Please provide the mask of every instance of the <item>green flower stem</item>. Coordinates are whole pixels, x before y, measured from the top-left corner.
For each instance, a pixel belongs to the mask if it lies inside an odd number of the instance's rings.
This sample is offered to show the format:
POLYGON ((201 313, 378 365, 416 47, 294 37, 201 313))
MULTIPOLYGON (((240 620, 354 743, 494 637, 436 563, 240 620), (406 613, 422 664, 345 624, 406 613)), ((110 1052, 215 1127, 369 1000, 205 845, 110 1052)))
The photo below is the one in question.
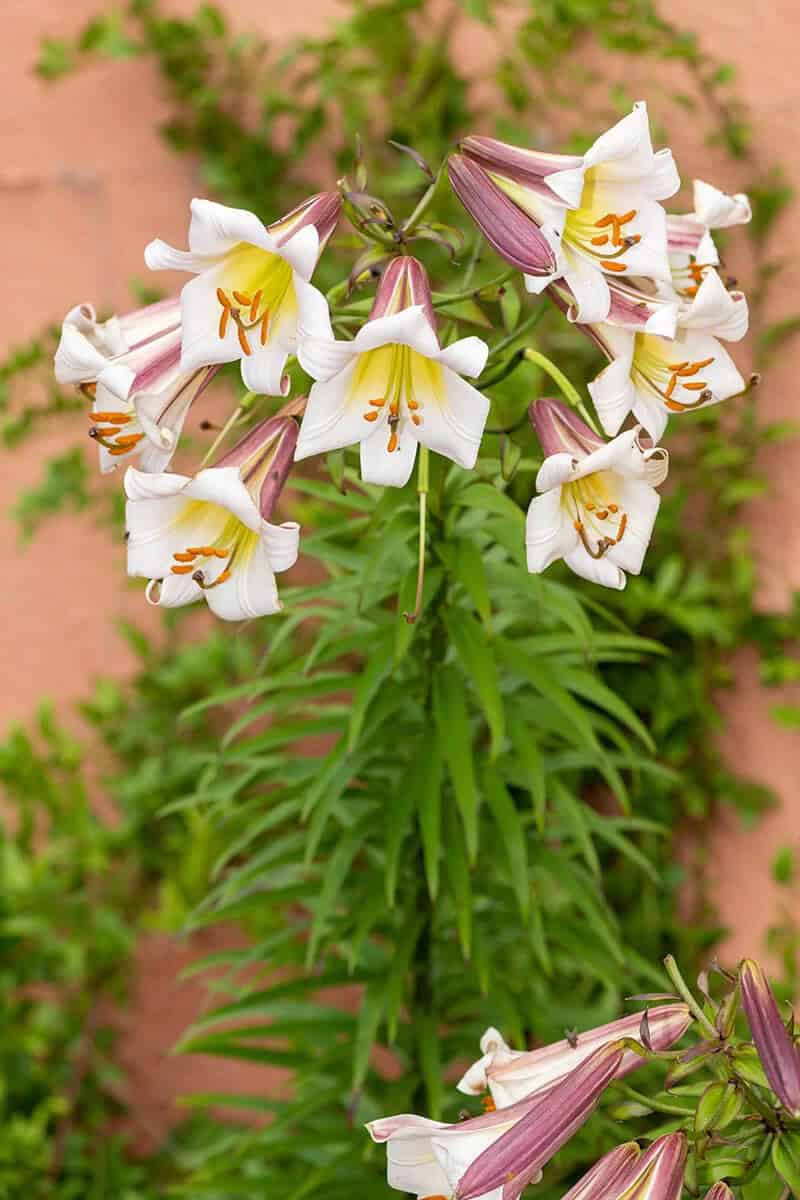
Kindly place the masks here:
POLYGON ((420 444, 419 451, 418 473, 419 521, 418 574, 414 610, 410 613, 403 613, 404 618, 408 624, 413 624, 417 619, 421 609, 424 583, 426 546, 427 497, 429 489, 429 448, 420 444))
POLYGON ((626 1084, 616 1082, 614 1086, 625 1097, 645 1105, 654 1111, 671 1115, 692 1118, 695 1110, 662 1101, 658 1101, 626 1084))
POLYGON ((200 465, 200 470, 209 463, 222 443, 230 432, 234 429, 236 425, 247 412, 256 398, 256 394, 249 390, 233 411, 202 459, 200 465))
POLYGON ((538 324, 548 310, 549 305, 545 301, 531 313, 509 334, 491 348, 488 360, 495 358, 525 334, 530 333, 538 324))
POLYGON ((402 225, 402 233, 406 234, 412 231, 416 226, 424 215, 433 199, 441 179, 444 168, 444 163, 441 164, 432 182, 426 190, 412 213, 402 225))
POLYGON ((719 1032, 706 1015, 701 1006, 692 993, 681 974, 676 961, 672 955, 667 955, 664 960, 664 965, 668 975, 676 990, 686 1003, 698 1022, 707 1034, 714 1040, 719 1040, 719 1032))
POLYGON ((449 293, 445 292, 432 292, 432 299, 435 306, 444 306, 473 298, 479 293, 487 289, 501 286, 512 278, 515 273, 513 269, 509 269, 490 280, 480 284, 472 286, 458 292, 449 293))
POLYGON ((575 387, 562 371, 546 356, 532 348, 528 347, 524 350, 524 358, 544 371, 558 386, 566 400, 578 411, 585 422, 599 437, 599 431, 593 418, 586 407, 579 393, 575 387))

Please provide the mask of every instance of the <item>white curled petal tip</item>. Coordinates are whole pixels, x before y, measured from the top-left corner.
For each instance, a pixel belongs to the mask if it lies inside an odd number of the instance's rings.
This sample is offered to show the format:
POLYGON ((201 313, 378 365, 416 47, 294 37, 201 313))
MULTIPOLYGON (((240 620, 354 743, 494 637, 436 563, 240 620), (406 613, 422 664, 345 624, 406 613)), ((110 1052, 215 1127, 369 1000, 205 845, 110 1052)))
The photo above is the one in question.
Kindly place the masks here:
POLYGON ((436 356, 437 360, 443 365, 460 375, 475 378, 481 374, 484 369, 489 352, 488 344, 476 335, 461 339, 440 351, 436 356))
POLYGON ((578 466, 578 462, 571 453, 561 452, 546 457, 539 470, 536 480, 537 492, 542 493, 562 485, 574 477, 578 466))
POLYGON ((708 183, 698 179, 694 181, 694 217, 703 225, 710 229, 731 227, 736 225, 749 223, 752 217, 752 210, 748 196, 743 193, 731 195, 725 193, 708 183))

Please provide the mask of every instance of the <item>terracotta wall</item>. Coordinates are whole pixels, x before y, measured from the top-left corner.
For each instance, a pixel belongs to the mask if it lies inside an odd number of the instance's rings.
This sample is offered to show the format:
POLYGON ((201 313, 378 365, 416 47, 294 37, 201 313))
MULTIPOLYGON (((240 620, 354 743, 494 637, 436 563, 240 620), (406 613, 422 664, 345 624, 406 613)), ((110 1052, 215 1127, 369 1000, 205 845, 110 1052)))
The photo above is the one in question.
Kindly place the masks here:
MULTIPOLYGON (((161 143, 154 129, 166 112, 151 65, 134 61, 97 65, 53 87, 43 86, 30 72, 40 36, 66 34, 103 5, 91 0, 2 0, 4 45, 0 129, 0 250, 4 269, 2 347, 21 341, 79 300, 125 305, 130 277, 145 277, 141 247, 156 232, 180 245, 185 235, 186 204, 198 186, 190 163, 177 160, 161 143)), ((116 615, 141 615, 141 598, 124 586, 123 551, 87 520, 63 517, 48 524, 30 549, 20 552, 15 528, 5 516, 18 491, 38 479, 42 454, 73 444, 73 431, 67 424, 21 454, 3 454, 0 480, 0 550, 5 566, 0 655, 8 685, 0 693, 0 726, 27 715, 45 691, 62 703, 80 697, 97 674, 125 674, 131 662, 113 626, 116 615)), ((729 952, 758 951, 763 930, 778 915, 786 896, 768 884, 768 866, 778 845, 797 843, 797 754, 792 736, 775 728, 766 717, 767 702, 757 691, 753 664, 744 661, 736 694, 725 699, 726 742, 732 761, 778 789, 783 805, 751 833, 728 820, 715 844, 710 866, 723 916, 734 926, 729 952)), ((800 160, 796 152, 800 78, 794 62, 800 19, 795 0, 774 0, 770 6, 709 0, 700 10, 689 0, 670 0, 670 19, 698 29, 704 43, 717 55, 738 65, 740 91, 751 105, 763 158, 783 161, 795 186, 800 187, 800 160)), ((800 466, 798 444, 773 452, 768 465, 776 487, 752 518, 761 558, 763 602, 779 605, 800 581, 800 532, 792 488, 800 466)), ((278 9, 253 0, 228 0, 225 7, 244 28, 262 28, 273 37, 316 27, 336 10, 331 0, 311 0, 278 9)), ((155 1025, 159 1034, 140 1066, 149 1078, 199 998, 197 992, 167 981, 169 949, 160 944, 153 951, 161 1001, 155 1025), (165 1027, 163 1014, 171 1006, 175 1008, 173 1029, 165 1027)), ((800 282, 795 207, 776 232, 775 253, 789 258, 770 318, 799 310, 800 282)), ((795 379, 800 365, 800 338, 794 352, 783 356, 762 399, 768 417, 799 417, 795 379)), ((680 157, 685 178, 721 170, 721 181, 735 190, 741 183, 730 164, 714 162, 688 127, 680 157)), ((205 1086, 173 1061, 156 1086, 158 1106, 167 1105, 175 1092, 205 1086)), ((465 38, 464 53, 477 64, 483 60, 483 36, 477 26, 465 38)), ((193 6, 174 0, 175 11, 193 6)))

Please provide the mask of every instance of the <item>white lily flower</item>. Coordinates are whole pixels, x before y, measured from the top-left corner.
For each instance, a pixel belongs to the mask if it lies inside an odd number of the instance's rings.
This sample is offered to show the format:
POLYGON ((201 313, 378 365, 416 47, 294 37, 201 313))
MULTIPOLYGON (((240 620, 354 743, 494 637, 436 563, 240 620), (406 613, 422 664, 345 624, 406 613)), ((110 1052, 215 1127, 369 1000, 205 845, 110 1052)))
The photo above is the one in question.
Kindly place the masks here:
POLYGON ((589 331, 611 361, 588 386, 603 429, 612 436, 618 432, 631 411, 656 441, 662 436, 670 413, 680 413, 718 403, 741 392, 746 382, 718 338, 736 342, 745 336, 748 326, 748 306, 742 293, 727 291, 715 270, 706 273, 693 298, 682 306, 678 316, 678 328, 674 338, 620 328, 607 323, 597 324, 589 331))
MULTIPOLYGON (((611 301, 608 279, 620 276, 641 276, 669 283, 670 273, 667 251, 666 216, 660 203, 679 189, 679 178, 670 150, 653 151, 646 105, 639 101, 632 112, 599 137, 583 156, 546 155, 519 149, 488 138, 470 137, 460 144, 460 155, 481 167, 488 179, 534 222, 538 236, 543 235, 555 258, 555 269, 548 268, 540 251, 541 269, 524 277, 529 290, 538 293, 559 277, 564 279, 574 296, 579 322, 594 322, 606 319, 611 301)), ((486 219, 485 208, 471 199, 478 191, 473 180, 470 193, 459 194, 478 223, 486 219)), ((487 235, 503 254, 504 239, 487 235)))
POLYGON ((108 472, 135 458, 144 472, 163 472, 173 457, 189 408, 216 373, 217 367, 200 367, 190 372, 180 370, 181 343, 180 302, 174 298, 102 324, 97 322, 92 305, 81 305, 66 316, 55 362, 56 378, 63 383, 75 383, 93 402, 87 415, 93 423, 89 433, 98 446, 101 471, 108 472))
POLYGON ((727 228, 748 223, 752 216, 750 201, 744 193, 728 195, 701 180, 694 180, 694 208, 692 213, 681 215, 669 214, 667 220, 668 251, 674 289, 680 296, 690 299, 696 296, 699 286, 709 271, 719 266, 719 254, 711 233, 715 229, 727 228))
POLYGON ((183 330, 181 369, 189 371, 204 365, 240 360, 244 382, 253 393, 284 396, 290 386, 283 367, 296 346, 299 317, 302 310, 304 325, 314 331, 320 309, 328 310, 323 297, 309 282, 321 252, 338 219, 341 201, 335 192, 312 197, 291 214, 267 228, 253 213, 201 199, 192 200, 188 252, 177 250, 158 239, 147 245, 144 258, 151 269, 175 269, 196 275, 181 291, 183 330))
POLYGON ((312 387, 297 446, 297 460, 355 443, 361 443, 361 475, 366 482, 402 487, 411 475, 419 443, 465 467, 474 467, 490 406, 489 399, 459 376, 479 376, 485 364, 489 348, 479 337, 466 337, 443 349, 439 346, 427 277, 421 263, 407 255, 392 261, 383 274, 370 317, 352 341, 335 341, 329 325, 326 337, 303 334, 298 353, 302 367, 317 381, 312 387))
POLYGON ((289 569, 298 558, 299 526, 293 521, 274 526, 268 519, 290 469, 297 435, 297 424, 287 412, 263 421, 213 467, 201 470, 194 478, 172 473, 147 474, 131 467, 125 475, 128 574, 151 579, 145 594, 149 602, 164 607, 180 607, 205 597, 211 610, 222 619, 235 621, 275 613, 281 608, 274 574, 289 569))
POLYGON ((546 455, 535 484, 540 494, 532 499, 527 513, 526 536, 528 571, 539 574, 560 557, 579 576, 614 589, 625 588, 626 573, 639 574, 650 539, 661 499, 654 489, 666 479, 669 455, 660 447, 645 447, 640 439, 641 425, 624 432, 609 443, 603 443, 573 411, 557 400, 540 400, 531 406, 531 418, 546 455))

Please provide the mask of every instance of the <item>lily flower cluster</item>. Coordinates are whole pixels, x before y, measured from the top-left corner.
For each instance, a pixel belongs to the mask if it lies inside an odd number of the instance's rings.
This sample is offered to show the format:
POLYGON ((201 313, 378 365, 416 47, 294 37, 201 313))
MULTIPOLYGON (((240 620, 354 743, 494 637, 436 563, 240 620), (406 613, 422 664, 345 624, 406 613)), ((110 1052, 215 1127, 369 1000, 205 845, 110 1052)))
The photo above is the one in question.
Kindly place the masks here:
POLYGON ((423 1200, 516 1200, 527 1186, 539 1182, 548 1163, 593 1113, 611 1084, 634 1102, 620 1105, 616 1097, 605 1115, 617 1119, 661 1114, 644 1150, 635 1139, 612 1148, 561 1197, 570 1200, 680 1200, 684 1181, 691 1195, 700 1196, 705 1179, 705 1200, 734 1200, 726 1178, 741 1186, 758 1176, 770 1156, 774 1169, 795 1195, 800 1187, 800 1051, 792 1015, 786 1023, 762 967, 745 959, 734 974, 715 967, 725 985, 722 1000, 712 998, 708 971, 697 978, 702 1000, 690 991, 671 956, 664 961, 675 992, 639 997, 650 1005, 646 1010, 531 1051, 513 1051, 494 1027, 487 1030, 480 1042, 481 1056, 463 1075, 456 1087, 468 1096, 482 1097, 484 1113, 450 1124, 411 1114, 376 1119, 366 1125, 373 1142, 386 1145, 388 1185, 423 1200), (665 1061, 664 1093, 635 1091, 622 1081, 645 1061, 665 1061), (737 1036, 737 1016, 741 1004, 753 1041, 737 1036), (698 1039, 680 1049, 676 1045, 691 1028, 698 1039))
MULTIPOLYGON (((317 194, 268 226, 252 213, 198 198, 192 202, 187 251, 155 239, 144 251, 148 267, 191 274, 178 296, 101 323, 91 303, 77 306, 65 317, 54 366, 59 383, 78 386, 90 402, 90 428, 104 473, 126 464, 128 573, 146 578, 149 602, 173 608, 204 598, 216 614, 231 621, 273 613, 281 608, 274 577, 297 559, 300 532, 294 523, 271 524, 271 516, 294 461, 358 444, 364 482, 402 488, 410 479, 418 453, 437 452, 467 470, 475 467, 491 403, 475 380, 484 372, 491 347, 478 336, 442 341, 425 266, 408 252, 414 221, 403 226, 393 249, 370 247, 357 259, 381 274, 371 311, 351 340, 335 337, 328 298, 310 282, 344 209, 351 214, 355 195, 343 180, 338 190, 317 194), (240 407, 193 476, 170 471, 190 407, 206 390, 222 364, 238 362, 251 406, 256 395, 289 400, 248 431, 238 445, 207 464, 243 411, 240 407), (291 358, 311 379, 309 395, 289 396, 291 358)), ((669 218, 660 203, 678 189, 679 180, 670 151, 653 152, 645 104, 639 104, 580 157, 544 154, 476 136, 466 137, 447 164, 450 183, 491 247, 523 275, 528 291, 547 294, 611 360, 589 389, 604 437, 564 401, 540 400, 531 404, 531 420, 545 455, 527 520, 528 568, 538 573, 559 558, 579 575, 616 589, 641 568, 660 503, 656 489, 667 474, 667 455, 657 444, 670 414, 696 409, 742 392, 746 384, 719 340, 738 341, 748 328, 744 295, 723 282, 710 230, 749 220, 748 202, 697 182, 693 213, 669 218)), ((366 220, 355 228, 367 243, 372 236, 366 220)))
MULTIPOLYGON (((607 1086, 641 1065, 646 1043, 648 1050, 666 1050, 682 1037, 692 1021, 687 1006, 678 1002, 641 1012, 566 1040, 528 1052, 511 1051, 495 1028, 487 1030, 481 1041, 482 1057, 465 1073, 457 1088, 471 1096, 485 1091, 485 1114, 450 1125, 407 1114, 369 1122, 367 1128, 374 1141, 387 1144, 389 1186, 427 1200, 516 1200, 527 1185, 539 1181, 543 1167, 588 1119, 607 1086)), ((676 1132, 658 1139, 643 1155, 635 1141, 620 1146, 598 1162, 567 1196, 617 1200, 633 1194, 645 1200, 679 1200, 686 1154, 685 1135, 676 1132)))

